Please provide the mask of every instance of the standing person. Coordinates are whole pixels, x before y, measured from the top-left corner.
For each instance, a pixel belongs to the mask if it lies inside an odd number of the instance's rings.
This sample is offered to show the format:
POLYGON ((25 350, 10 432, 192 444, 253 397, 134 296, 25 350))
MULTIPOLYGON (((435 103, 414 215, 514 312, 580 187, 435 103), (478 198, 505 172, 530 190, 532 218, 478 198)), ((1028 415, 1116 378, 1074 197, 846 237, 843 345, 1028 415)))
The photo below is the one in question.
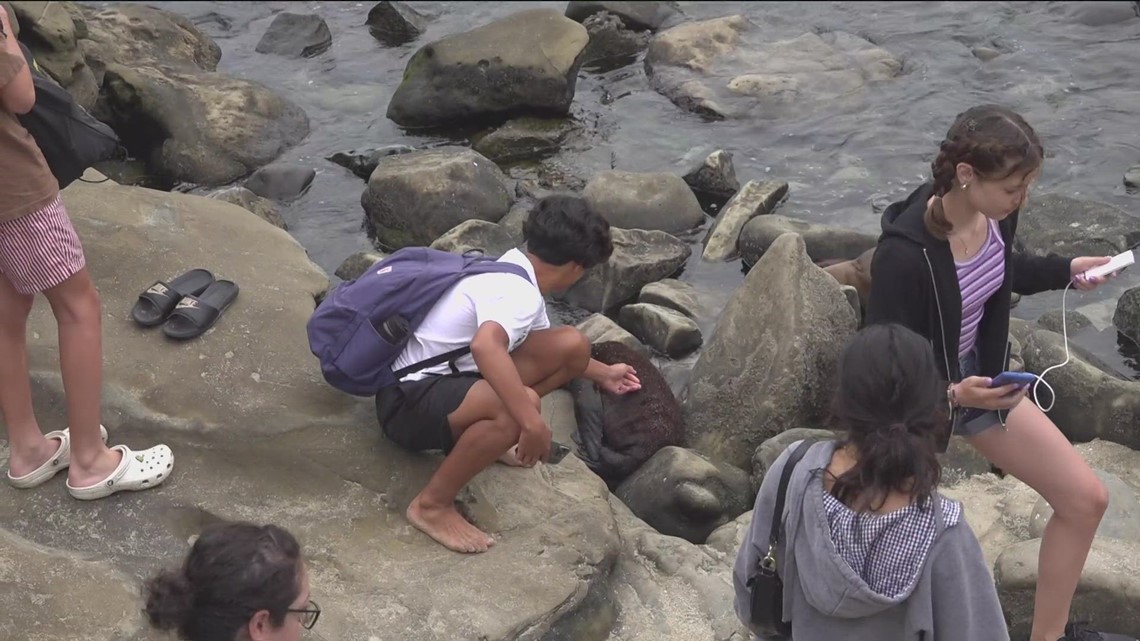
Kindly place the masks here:
POLYGON ((1106 257, 1031 256, 1012 251, 1020 210, 1045 158, 1043 147, 1033 129, 1021 116, 1001 106, 987 105, 970 108, 956 118, 932 164, 933 179, 884 211, 881 234, 872 264, 872 287, 866 323, 901 323, 932 342, 946 385, 946 396, 954 415, 953 432, 962 436, 991 463, 1029 484, 1055 509, 1042 538, 1031 641, 1084 641, 1126 639, 1068 623, 1071 601, 1098 526, 1109 502, 1106 488, 1051 420, 1016 385, 990 387, 991 379, 1008 367, 1011 292, 1031 294, 1072 285, 1085 291, 1100 283, 1081 274, 1108 261, 1106 257))
MULTIPOLYGON (((783 615, 792 622, 792 639, 806 641, 842 639, 846 641, 1009 641, 1009 636, 995 588, 980 547, 963 514, 962 506, 936 492, 942 471, 936 453, 949 428, 944 403, 944 393, 933 352, 927 340, 909 330, 894 324, 869 326, 858 333, 844 351, 832 406, 834 427, 847 433, 841 440, 812 444, 794 469, 785 496, 785 516, 776 554, 777 570, 784 583, 783 615)), ((746 625, 750 623, 750 580, 756 575, 758 561, 766 556, 780 478, 798 442, 790 446, 766 473, 756 501, 752 523, 737 555, 733 576, 736 613, 746 625)))
POLYGON ((405 375, 398 385, 382 389, 376 399, 377 417, 387 438, 410 451, 443 450, 448 456, 405 512, 410 523, 450 550, 467 553, 485 552, 494 540, 462 517, 454 505, 458 492, 480 472, 502 457, 508 463, 529 466, 548 458, 553 434, 540 413, 540 398, 582 375, 610 393, 624 394, 641 388, 633 367, 620 363, 607 365, 592 359, 589 340, 573 326, 552 328, 546 312, 544 295, 569 289, 589 269, 608 260, 613 250, 609 223, 577 196, 554 195, 539 199, 524 225, 525 251, 513 248, 498 260, 521 266, 527 275, 492 273, 467 276, 443 294, 417 328, 392 369, 399 370, 458 349, 469 348, 470 353, 439 365, 405 375))
POLYGON ((100 299, 85 265, 82 248, 60 196, 58 185, 34 140, 15 117, 32 110, 36 99, 33 81, 3 5, 0 5, 0 152, 0 384, 0 408, 9 438, 9 484, 19 488, 32 488, 45 482, 64 469, 68 469, 67 488, 78 499, 98 499, 122 490, 141 490, 159 485, 170 475, 174 456, 164 444, 137 453, 122 445, 108 449, 100 422, 102 384, 100 299), (36 293, 44 294, 58 323, 60 364, 70 428, 43 434, 34 414, 27 362, 26 325, 36 293))

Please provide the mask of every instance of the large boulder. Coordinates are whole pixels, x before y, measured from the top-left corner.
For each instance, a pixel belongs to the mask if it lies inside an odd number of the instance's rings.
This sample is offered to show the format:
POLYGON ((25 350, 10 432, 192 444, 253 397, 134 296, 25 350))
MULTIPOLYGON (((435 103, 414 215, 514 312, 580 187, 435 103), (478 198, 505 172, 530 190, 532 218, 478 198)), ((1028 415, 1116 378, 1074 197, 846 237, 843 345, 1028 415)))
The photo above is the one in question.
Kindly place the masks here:
POLYGON ((86 26, 77 8, 70 2, 17 1, 8 3, 12 10, 9 14, 16 34, 20 35, 21 25, 25 32, 21 39, 33 53, 38 65, 74 96, 77 102, 89 110, 93 108, 100 91, 99 83, 93 70, 88 66, 77 39, 86 34, 86 26))
POLYGON ((644 303, 658 305, 675 310, 690 318, 696 319, 702 310, 697 289, 688 283, 675 279, 666 279, 645 285, 638 296, 638 303, 644 303))
POLYGON ((1120 208, 1106 203, 1072 198, 1057 194, 1047 194, 1030 198, 1028 204, 1019 216, 1017 248, 1035 255, 1054 253, 1064 256, 1115 255, 1126 250, 1140 242, 1140 221, 1120 208))
POLYGON ((589 181, 582 195, 594 210, 606 218, 612 225, 625 229, 657 230, 675 233, 691 230, 704 222, 705 217, 693 192, 680 177, 667 173, 640 173, 620 171, 606 171, 599 174, 589 181))
POLYGON ((255 214, 264 220, 282 229, 288 229, 286 222, 282 217, 278 206, 272 201, 256 194, 244 187, 234 186, 221 189, 208 194, 207 197, 224 201, 237 205, 255 214))
POLYGON ((754 265, 774 241, 785 233, 795 233, 803 237, 809 257, 814 261, 833 259, 852 260, 877 245, 877 235, 846 228, 803 221, 779 215, 752 218, 745 226, 739 237, 739 248, 742 259, 746 265, 754 265))
POLYGON ((429 245, 437 238, 465 221, 478 220, 494 223, 502 219, 511 206, 511 196, 505 184, 505 177, 495 164, 475 151, 456 147, 441 147, 435 149, 383 157, 379 159, 361 199, 362 205, 374 227, 377 239, 384 248, 395 249, 407 246, 429 245))
POLYGON ((139 4, 123 4, 100 8, 84 5, 78 9, 87 29, 85 37, 79 41, 89 66, 100 69, 101 94, 94 115, 111 124, 134 156, 145 159, 153 171, 176 181, 210 185, 227 184, 269 162, 309 134, 309 120, 301 108, 262 85, 216 72, 221 49, 184 17, 139 4))
POLYGON ((525 117, 514 119, 476 139, 472 148, 498 164, 505 164, 537 159, 555 153, 573 127, 567 119, 549 119, 525 117))
POLYGON ((751 507, 752 497, 748 474, 739 468, 720 462, 714 462, 699 454, 679 447, 665 447, 660 450, 618 487, 615 494, 638 516, 661 533, 682 538, 694 543, 703 543, 712 531, 737 517, 751 507))
POLYGON ((574 95, 578 69, 589 38, 585 28, 552 9, 533 9, 519 12, 497 21, 466 32, 452 35, 422 47, 409 60, 401 83, 389 103, 386 116, 403 127, 429 127, 486 118, 501 118, 524 114, 561 116, 567 114, 574 95))
POLYGON ((1112 322, 1119 332, 1140 345, 1140 287, 1135 287, 1128 290, 1118 299, 1112 322))
POLYGON ((638 339, 607 316, 599 313, 591 315, 575 326, 588 338, 591 344, 607 342, 617 342, 645 354, 649 351, 638 339))
POLYGON ((633 2, 623 1, 589 1, 571 0, 567 5, 564 15, 578 22, 584 22, 591 16, 601 12, 607 12, 618 17, 627 29, 636 30, 656 30, 669 20, 676 18, 679 14, 672 2, 644 1, 633 2))
POLYGON ((660 231, 630 230, 611 228, 614 251, 607 262, 592 269, 576 284, 557 298, 592 312, 604 312, 632 299, 647 284, 675 274, 685 263, 692 253, 688 245, 671 235, 660 231))
POLYGON ((637 54, 646 49, 651 38, 651 33, 647 31, 638 32, 627 29, 620 18, 606 11, 601 11, 590 16, 582 22, 589 35, 589 43, 583 55, 583 66, 591 70, 608 71, 634 62, 637 54))
POLYGON ((461 254, 474 250, 491 257, 499 257, 519 245, 522 241, 521 237, 514 236, 505 228, 501 225, 481 220, 468 220, 460 224, 437 239, 431 244, 431 248, 461 254))
POLYGON ((753 218, 771 213, 788 193, 788 183, 780 181, 748 181, 724 206, 717 215, 705 238, 702 259, 709 261, 725 261, 736 257, 739 253, 741 232, 753 218))
POLYGON ((792 39, 773 42, 744 16, 735 15, 716 19, 686 23, 659 33, 651 43, 645 61, 653 88, 681 107, 713 119, 757 116, 770 117, 794 110, 801 111, 823 103, 847 99, 860 93, 864 85, 898 76, 903 64, 894 56, 864 39, 844 32, 808 33, 792 39))
POLYGON ((619 314, 619 323, 645 344, 672 358, 680 358, 699 348, 702 342, 702 336, 698 325, 692 319, 673 309, 649 303, 637 303, 622 307, 619 314))
POLYGON ((723 460, 742 468, 748 466, 755 450, 764 441, 792 426, 819 425, 829 404, 838 356, 856 329, 856 320, 837 282, 809 260, 803 240, 797 235, 787 234, 779 238, 751 270, 726 307, 711 338, 707 340, 690 378, 686 403, 687 444, 717 460, 723 460))
POLYGON ((753 493, 757 493, 769 468, 783 452, 795 442, 803 440, 823 441, 841 438, 842 434, 825 429, 794 427, 765 440, 756 450, 751 460, 751 477, 753 493))

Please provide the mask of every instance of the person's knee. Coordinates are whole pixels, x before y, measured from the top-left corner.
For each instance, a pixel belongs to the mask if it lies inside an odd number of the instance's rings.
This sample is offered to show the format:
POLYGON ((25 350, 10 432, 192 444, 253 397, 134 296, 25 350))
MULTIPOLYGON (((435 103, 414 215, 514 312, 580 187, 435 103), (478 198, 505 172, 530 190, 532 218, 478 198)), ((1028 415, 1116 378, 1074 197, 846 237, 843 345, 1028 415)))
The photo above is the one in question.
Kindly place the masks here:
POLYGON ((48 298, 57 320, 62 324, 98 325, 101 321, 101 300, 97 290, 89 279, 84 279, 81 283, 63 285, 48 293, 48 298))
POLYGON ((29 295, 14 296, 10 301, 5 301, 4 309, 0 309, 0 328, 9 333, 24 333, 27 321, 34 303, 34 297, 29 295))
POLYGON ((565 327, 559 329, 558 342, 559 351, 562 355, 564 366, 577 374, 584 372, 588 365, 591 357, 591 347, 589 339, 580 331, 572 327, 565 327))
POLYGON ((1083 483, 1081 491, 1074 494, 1072 499, 1061 505, 1055 506, 1055 511, 1064 517, 1078 522, 1090 524, 1098 524, 1106 511, 1110 500, 1108 490, 1102 481, 1094 475, 1091 479, 1083 483))

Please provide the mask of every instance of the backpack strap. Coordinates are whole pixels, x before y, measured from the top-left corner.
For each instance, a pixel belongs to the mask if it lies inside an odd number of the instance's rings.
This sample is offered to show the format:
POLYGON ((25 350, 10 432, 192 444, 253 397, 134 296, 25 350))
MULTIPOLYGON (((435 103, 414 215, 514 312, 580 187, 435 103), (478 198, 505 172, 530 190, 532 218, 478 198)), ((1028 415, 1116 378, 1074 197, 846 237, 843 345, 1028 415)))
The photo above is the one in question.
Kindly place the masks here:
POLYGON ((457 359, 470 353, 471 349, 469 345, 443 353, 394 371, 394 375, 397 380, 401 380, 406 375, 443 364, 457 359))
POLYGON ((797 465, 806 453, 815 442, 810 440, 805 440, 792 451, 783 468, 778 488, 771 524, 768 554, 759 562, 762 566, 766 565, 771 571, 775 571, 775 553, 783 523, 783 515, 787 490, 792 475, 797 465))

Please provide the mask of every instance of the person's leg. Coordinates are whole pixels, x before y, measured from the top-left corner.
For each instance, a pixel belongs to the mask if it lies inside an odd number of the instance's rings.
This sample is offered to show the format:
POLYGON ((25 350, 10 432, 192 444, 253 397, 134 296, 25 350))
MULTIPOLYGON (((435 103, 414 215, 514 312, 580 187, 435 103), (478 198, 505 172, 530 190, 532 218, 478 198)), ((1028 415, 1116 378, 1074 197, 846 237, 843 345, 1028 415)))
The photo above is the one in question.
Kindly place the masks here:
POLYGON ((1107 489, 1084 460, 1047 416, 1026 398, 1009 414, 1005 431, 998 426, 966 439, 993 464, 1023 481, 1045 498, 1054 510, 1042 536, 1031 641, 1056 641, 1063 636, 1074 594, 1097 528, 1108 504, 1107 489))
MULTIPOLYGON (((438 469, 420 493, 412 501, 405 512, 409 522, 444 546, 455 551, 470 553, 485 552, 493 543, 493 539, 463 518, 455 506, 455 499, 462 488, 519 440, 520 428, 489 384, 482 379, 472 385, 460 405, 447 417, 454 445, 438 469)), ((537 407, 540 403, 540 395, 528 388, 532 400, 537 407)))
POLYGON ((100 422, 102 387, 101 316, 99 296, 87 271, 85 267, 59 284, 44 291, 58 323, 60 364, 65 394, 71 445, 71 465, 69 471, 69 483, 75 487, 85 487, 95 484, 108 477, 119 465, 121 454, 117 451, 108 449, 101 439, 100 422))
POLYGON ((7 276, 0 272, 0 354, 4 355, 0 360, 0 410, 7 428, 9 444, 9 473, 16 478, 32 472, 55 454, 59 447, 58 439, 47 439, 43 436, 34 414, 28 370, 26 340, 26 322, 34 301, 33 296, 19 293, 7 276))
POLYGON ((524 384, 532 389, 541 397, 565 385, 585 371, 590 361, 591 355, 589 339, 575 328, 565 326, 531 332, 526 339, 511 355, 524 384))

